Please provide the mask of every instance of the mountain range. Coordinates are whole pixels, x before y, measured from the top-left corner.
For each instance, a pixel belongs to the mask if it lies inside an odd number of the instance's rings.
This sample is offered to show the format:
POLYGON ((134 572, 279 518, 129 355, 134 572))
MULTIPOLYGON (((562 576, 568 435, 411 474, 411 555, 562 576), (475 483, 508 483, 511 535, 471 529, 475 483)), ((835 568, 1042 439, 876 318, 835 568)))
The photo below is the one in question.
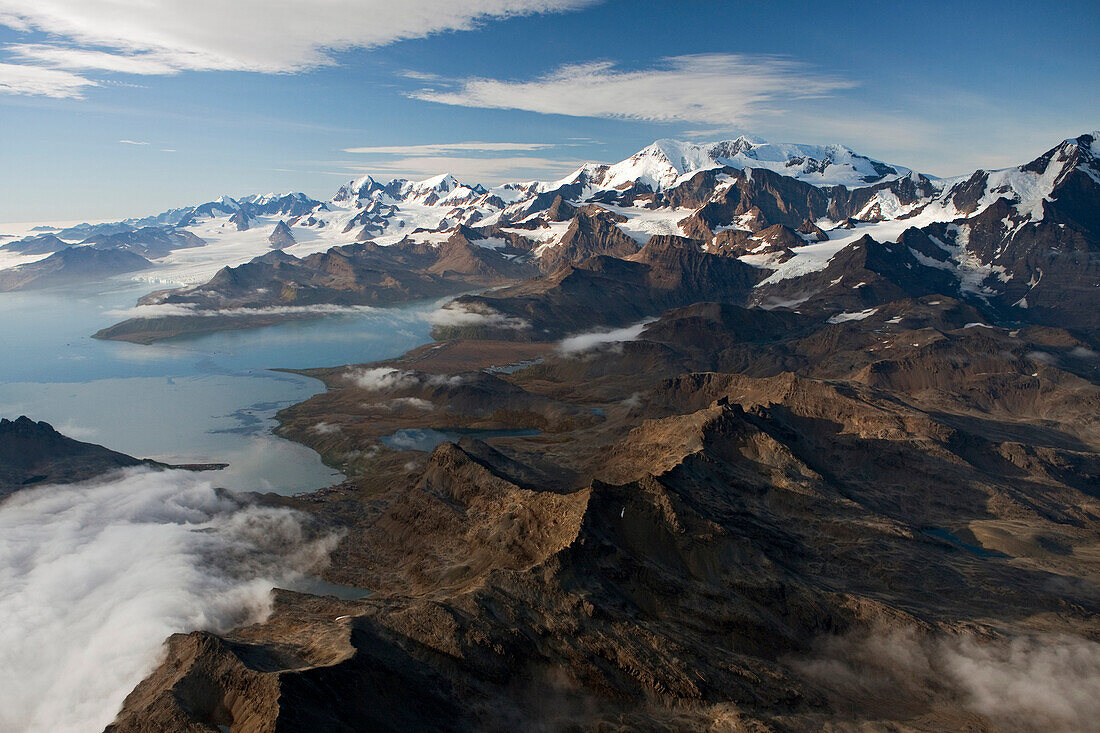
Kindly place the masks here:
MULTIPOLYGON (((254 311, 309 305, 376 305, 462 292, 476 286, 509 284, 569 266, 583 270, 586 257, 631 258, 650 245, 691 250, 683 256, 709 263, 723 257, 751 268, 743 280, 753 282, 734 299, 741 304, 814 311, 824 317, 867 311, 900 292, 915 295, 937 292, 968 300, 992 317, 1016 322, 1072 324, 1091 330, 1083 305, 1099 278, 1092 258, 1098 229, 1095 205, 1100 168, 1094 149, 1097 133, 1060 142, 1039 158, 1008 169, 940 179, 856 154, 847 148, 758 143, 745 138, 703 145, 660 140, 615 165, 587 164, 559 181, 516 183, 487 188, 445 174, 421 181, 397 179, 382 183, 369 176, 347 182, 326 202, 295 194, 229 198, 163 214, 178 219, 172 226, 156 227, 142 221, 78 230, 84 244, 121 248, 170 267, 178 248, 204 246, 204 257, 226 267, 185 288, 154 293, 141 300, 134 319, 100 335, 143 341, 189 332, 247 326, 254 311), (218 248, 255 240, 251 262, 218 262, 218 248), (209 319, 211 310, 238 312, 235 318, 209 319), (263 253, 273 247, 282 251, 273 258, 263 253)), ((6 243, 4 250, 40 253, 67 243, 52 233, 6 243)), ((495 302, 460 300, 453 308, 477 307, 486 316, 515 309, 495 294, 495 302)), ((595 306, 593 325, 622 326, 621 320, 595 306)), ((35 279, 7 273, 0 287, 27 287, 35 279)), ((53 267, 50 257, 14 268, 9 273, 53 267)), ((561 327, 530 333, 533 339, 563 335, 561 327)), ((63 266, 39 284, 65 277, 63 266)))
MULTIPOLYGON (((347 478, 338 485, 296 497, 253 495, 251 501, 299 510, 317 531, 340 537, 323 578, 370 594, 349 598, 276 589, 267 620, 219 634, 201 630, 168 638, 161 661, 129 695, 109 731, 186 730, 389 730, 1074 731, 1095 728, 1100 661, 1100 166, 1094 132, 1059 142, 1042 156, 1012 168, 942 180, 838 147, 771 145, 744 139, 701 145, 661 140, 614 166, 589 164, 560 180, 485 187, 442 175, 422 181, 349 180, 327 202, 293 194, 221 200, 143 220, 41 233, 0 247, 15 264, 0 280, 17 288, 80 276, 82 256, 140 258, 126 276, 175 287, 152 292, 98 338, 139 342, 322 315, 346 307, 452 297, 431 315, 434 341, 388 361, 302 370, 328 389, 279 413, 277 434, 310 447, 347 478)), ((26 420, 0 426, 19 451, 26 433, 46 446, 74 447, 46 426, 26 420)), ((46 472, 32 465, 8 482, 16 491, 46 472)))

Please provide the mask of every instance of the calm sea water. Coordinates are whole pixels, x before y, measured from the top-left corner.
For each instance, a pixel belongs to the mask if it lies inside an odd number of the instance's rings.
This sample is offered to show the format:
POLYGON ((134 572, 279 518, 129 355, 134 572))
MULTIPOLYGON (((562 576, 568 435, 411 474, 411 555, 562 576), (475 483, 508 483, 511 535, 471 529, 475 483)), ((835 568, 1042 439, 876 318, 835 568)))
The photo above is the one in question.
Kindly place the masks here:
POLYGON ((230 467, 211 476, 220 485, 231 489, 294 493, 328 486, 341 478, 311 450, 272 435, 275 411, 323 391, 321 382, 270 370, 274 368, 299 368, 363 362, 392 357, 429 340, 426 314, 438 307, 438 302, 336 315, 253 330, 228 332, 147 346, 93 340, 91 333, 121 319, 115 312, 131 306, 149 286, 117 283, 79 289, 0 293, 0 416, 14 418, 22 414, 46 421, 72 437, 101 444, 128 454, 171 462, 225 462, 230 467))

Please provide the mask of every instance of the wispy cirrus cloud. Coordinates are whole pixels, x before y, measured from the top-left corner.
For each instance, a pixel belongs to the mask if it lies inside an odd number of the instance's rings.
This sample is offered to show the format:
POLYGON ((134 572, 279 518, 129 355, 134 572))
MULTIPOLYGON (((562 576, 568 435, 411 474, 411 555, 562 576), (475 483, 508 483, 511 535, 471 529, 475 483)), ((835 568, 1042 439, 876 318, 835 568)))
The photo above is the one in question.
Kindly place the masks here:
POLYGON ((395 146, 382 146, 346 148, 343 152, 361 154, 422 156, 435 155, 444 155, 457 152, 497 152, 530 151, 556 147, 553 143, 479 142, 458 142, 395 146))
POLYGON ((562 159, 522 154, 561 147, 573 147, 577 143, 513 142, 468 141, 388 146, 374 146, 346 148, 343 152, 367 156, 367 163, 344 163, 350 171, 375 175, 389 175, 415 178, 436 175, 444 170, 464 180, 490 183, 527 178, 562 175, 577 168, 582 162, 571 159, 562 159))
POLYGON ((701 123, 711 125, 738 125, 782 112, 792 100, 819 99, 858 86, 854 81, 821 73, 811 67, 783 56, 730 54, 699 54, 667 57, 651 68, 625 71, 612 62, 603 61, 564 66, 547 75, 526 82, 472 77, 460 80, 443 88, 424 88, 408 93, 414 99, 451 105, 495 109, 513 109, 570 116, 632 119, 651 122, 701 123))
POLYGON ((348 171, 375 175, 423 178, 447 172, 464 181, 492 184, 513 180, 522 180, 562 176, 584 164, 579 160, 560 160, 534 156, 481 157, 465 156, 417 156, 374 161, 368 164, 346 164, 348 171))
POLYGON ((58 45, 40 44, 9 44, 4 49, 20 61, 51 67, 80 71, 96 70, 141 75, 160 75, 176 73, 179 69, 174 65, 171 58, 152 53, 145 53, 125 55, 104 51, 76 48, 58 45))
POLYGON ((397 3, 386 0, 236 0, 228 4, 220 0, 150 0, 122 2, 115 0, 0 0, 0 27, 50 33, 51 43, 8 44, 5 51, 21 63, 3 64, 0 70, 0 92, 79 98, 81 89, 97 83, 74 72, 102 72, 144 75, 223 70, 275 73, 297 72, 335 63, 334 53, 354 48, 370 48, 449 31, 471 30, 486 22, 525 15, 573 11, 601 0, 480 0, 476 5, 445 0, 407 0, 397 3))
POLYGON ((151 143, 143 141, 137 141, 126 139, 122 139, 118 141, 121 144, 136 146, 147 146, 151 143))

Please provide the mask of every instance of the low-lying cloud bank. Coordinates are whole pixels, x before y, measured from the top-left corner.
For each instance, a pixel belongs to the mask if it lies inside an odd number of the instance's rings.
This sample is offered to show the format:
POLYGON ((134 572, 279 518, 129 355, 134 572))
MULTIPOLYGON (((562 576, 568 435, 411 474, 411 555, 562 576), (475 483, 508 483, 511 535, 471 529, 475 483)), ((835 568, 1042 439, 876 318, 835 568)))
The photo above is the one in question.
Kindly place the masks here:
POLYGON ((239 317, 282 315, 289 316, 331 315, 335 314, 376 312, 380 309, 370 306, 355 306, 324 304, 294 306, 241 307, 218 309, 208 309, 198 308, 192 304, 180 303, 158 303, 131 307, 107 312, 111 317, 126 318, 196 317, 222 317, 226 316, 239 317))
POLYGON ((496 311, 482 312, 468 310, 460 305, 451 303, 428 314, 428 321, 432 326, 453 327, 490 327, 520 330, 530 327, 530 323, 524 319, 495 312, 496 311))
POLYGON ((387 367, 353 369, 344 373, 344 378, 354 386, 369 391, 384 391, 414 388, 421 385, 434 387, 445 386, 456 386, 462 383, 463 379, 460 375, 450 376, 405 371, 387 367))
POLYGON ((844 699, 879 702, 890 717, 908 709, 927 713, 939 709, 960 709, 980 715, 1002 730, 1043 733, 1097 730, 1100 725, 1100 644, 1080 637, 1048 634, 989 639, 969 634, 921 634, 909 629, 880 630, 822 639, 813 658, 792 662, 794 668, 844 699))
POLYGON ((203 629, 217 632, 263 619, 270 611, 270 588, 289 584, 324 565, 336 538, 315 538, 306 530, 299 514, 288 510, 247 505, 214 489, 209 481, 193 473, 137 469, 81 484, 49 486, 19 492, 0 505, 0 589, 0 731, 98 731, 112 721, 126 695, 156 665, 165 639, 172 633, 203 629))
POLYGON ((646 326, 652 321, 648 320, 628 327, 607 331, 597 331, 579 334, 563 339, 558 345, 558 351, 564 354, 570 354, 585 351, 606 344, 637 340, 646 326))

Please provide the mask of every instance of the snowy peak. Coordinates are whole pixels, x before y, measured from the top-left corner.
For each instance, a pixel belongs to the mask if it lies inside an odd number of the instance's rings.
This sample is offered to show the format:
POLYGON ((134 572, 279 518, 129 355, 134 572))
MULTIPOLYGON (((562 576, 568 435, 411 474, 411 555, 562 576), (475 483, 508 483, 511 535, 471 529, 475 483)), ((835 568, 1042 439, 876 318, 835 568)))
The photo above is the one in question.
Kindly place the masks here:
POLYGON ((365 200, 372 199, 391 204, 398 203, 418 203, 428 205, 443 203, 459 204, 468 202, 488 192, 480 185, 467 185, 462 183, 453 175, 445 173, 420 181, 412 181, 402 178, 395 178, 383 184, 369 175, 348 182, 340 188, 332 199, 334 203, 354 202, 361 206, 365 204, 365 200))
POLYGON ((1047 173, 1047 170, 1039 171, 1040 161, 1047 161, 1047 169, 1051 163, 1061 165, 1063 176, 1073 169, 1080 170, 1088 174, 1096 181, 1096 173, 1100 173, 1100 157, 1096 148, 1100 139, 1100 131, 1094 131, 1064 141, 1058 146, 1023 168, 1026 169, 1034 167, 1037 172, 1047 173))
POLYGON ((565 186, 598 186, 605 178, 610 167, 610 165, 588 162, 569 175, 556 181, 544 184, 536 182, 527 186, 529 190, 537 189, 541 192, 557 190, 565 186))
POLYGON ((440 175, 417 182, 408 182, 408 191, 419 194, 431 191, 442 194, 451 192, 461 185, 457 179, 449 173, 445 173, 440 175))
POLYGON ((861 155, 842 145, 821 146, 783 143, 775 144, 742 136, 738 139, 699 144, 667 139, 658 140, 624 161, 610 167, 602 184, 606 188, 619 188, 634 182, 646 185, 656 191, 670 188, 685 177, 698 171, 724 167, 739 169, 763 168, 819 186, 842 185, 851 188, 866 186, 903 177, 913 172, 908 168, 889 164, 861 155))
POLYGON ((1014 207, 1017 217, 1022 220, 1039 221, 1045 217, 1045 205, 1058 199, 1060 189, 1077 174, 1087 176, 1091 183, 1100 185, 1100 162, 1094 150, 1100 131, 1065 140, 1031 162, 1017 167, 991 171, 980 170, 969 176, 948 181, 942 199, 942 205, 952 207, 958 214, 968 216, 983 210, 1003 197, 1014 207))
POLYGON ((349 181, 342 186, 333 197, 332 201, 338 203, 366 198, 376 191, 384 190, 384 186, 376 181, 370 175, 366 175, 361 178, 349 181))
POLYGON ((742 137, 737 140, 720 142, 707 146, 707 153, 723 165, 735 168, 764 168, 819 186, 845 185, 849 189, 897 179, 912 174, 911 169, 885 163, 857 153, 844 145, 831 145, 823 146, 752 141, 742 137))
POLYGON ((1063 174, 1074 168, 1095 168, 1097 160, 1093 147, 1100 133, 1099 131, 1067 139, 1038 158, 1023 166, 1019 166, 1019 170, 1044 175, 1049 174, 1052 165, 1057 166, 1059 174, 1063 174))
POLYGON ((702 170, 716 168, 722 165, 709 152, 707 147, 668 139, 662 139, 654 142, 629 158, 609 167, 601 183, 603 188, 615 189, 634 184, 644 185, 655 191, 673 187, 682 176, 702 170))
POLYGON ((885 163, 857 153, 842 145, 819 146, 795 144, 776 144, 743 136, 735 139, 703 144, 667 139, 657 140, 623 161, 613 164, 586 163, 568 176, 553 182, 512 183, 487 189, 479 185, 464 184, 448 173, 419 181, 398 178, 382 183, 368 175, 347 183, 339 189, 332 200, 337 203, 384 197, 387 203, 409 203, 462 205, 488 193, 511 205, 532 192, 543 193, 570 187, 587 192, 638 189, 659 192, 671 188, 697 172, 725 167, 737 169, 764 168, 821 187, 840 185, 857 188, 905 177, 913 173, 910 169, 885 163))

